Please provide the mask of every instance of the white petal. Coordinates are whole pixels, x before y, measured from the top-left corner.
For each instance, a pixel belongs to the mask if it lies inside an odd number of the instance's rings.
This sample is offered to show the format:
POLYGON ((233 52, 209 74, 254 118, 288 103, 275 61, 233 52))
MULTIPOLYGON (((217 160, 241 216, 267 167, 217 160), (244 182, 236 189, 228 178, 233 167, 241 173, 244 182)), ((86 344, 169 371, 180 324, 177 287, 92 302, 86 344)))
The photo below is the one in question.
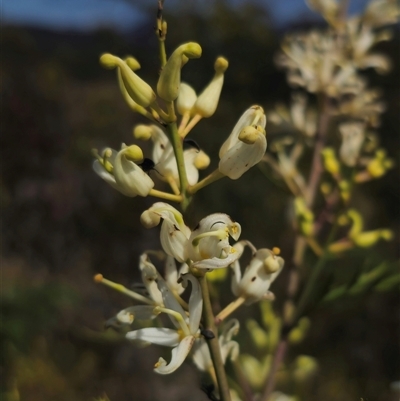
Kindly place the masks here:
POLYGON ((220 148, 219 157, 222 158, 225 153, 231 148, 239 141, 238 137, 243 128, 247 126, 256 124, 261 126, 265 129, 266 121, 266 117, 263 110, 260 106, 252 106, 244 112, 233 129, 231 133, 228 138, 220 148))
POLYGON ((182 276, 183 284, 186 288, 187 281, 190 281, 192 286, 191 290, 191 294, 189 300, 189 329, 191 334, 194 335, 196 334, 199 328, 202 313, 203 301, 201 289, 200 285, 198 281, 194 276, 190 274, 185 274, 187 275, 182 276))
POLYGON ((199 338, 201 339, 197 339, 193 347, 192 357, 195 364, 199 370, 204 371, 208 371, 212 366, 212 362, 211 357, 208 346, 206 342, 203 338, 199 338))
POLYGON ((178 368, 179 368, 184 361, 186 357, 190 351, 195 340, 195 337, 191 336, 187 336, 181 341, 177 347, 173 348, 171 360, 169 364, 166 364, 166 361, 161 357, 156 365, 155 372, 162 374, 169 374, 173 372, 178 368))
POLYGON ((193 107, 197 99, 197 97, 196 93, 192 87, 185 83, 181 82, 180 87, 179 94, 176 103, 177 108, 178 112, 182 115, 186 113, 184 112, 189 112, 193 107))
MULTIPOLYGON (((179 313, 182 317, 185 322, 187 318, 184 310, 175 297, 172 292, 168 287, 164 280, 160 279, 157 283, 162 295, 163 301, 165 307, 179 313)), ((168 315, 175 326, 179 329, 181 328, 180 323, 172 316, 168 314, 168 315)))
POLYGON ((116 319, 121 323, 130 324, 135 320, 146 320, 153 319, 157 316, 154 312, 154 306, 146 305, 138 305, 129 307, 122 310, 116 315, 116 319))
POLYGON ((152 299, 154 300, 157 305, 163 305, 163 301, 161 293, 158 288, 157 284, 157 280, 162 279, 160 275, 157 270, 148 257, 147 253, 143 253, 140 257, 139 267, 141 271, 142 280, 145 286, 147 291, 152 299))
POLYGON ((215 270, 213 269, 223 268, 227 267, 236 261, 240 256, 234 249, 235 248, 231 248, 232 250, 226 258, 219 258, 215 257, 210 259, 204 259, 193 263, 192 266, 197 268, 204 269, 215 270))
POLYGON ((267 145, 266 138, 261 132, 254 144, 246 144, 240 141, 239 141, 222 156, 219 163, 219 171, 225 175, 232 179, 238 179, 247 171, 261 160, 265 153, 267 145))
POLYGON ((178 226, 174 224, 171 220, 164 219, 161 229, 160 234, 160 240, 164 251, 169 255, 173 257, 182 263, 186 261, 188 257, 187 253, 189 241, 185 234, 180 230, 178 226))
POLYGON ((154 183, 150 177, 137 165, 133 162, 127 159, 124 155, 124 148, 117 155, 115 160, 113 172, 117 184, 125 193, 129 193, 131 197, 138 195, 145 197, 149 194, 150 190, 154 187, 154 183))
POLYGON ((145 328, 129 332, 126 334, 126 338, 130 340, 138 340, 151 343, 165 346, 176 347, 179 342, 179 333, 175 330, 167 328, 161 328, 151 327, 149 328, 145 328))

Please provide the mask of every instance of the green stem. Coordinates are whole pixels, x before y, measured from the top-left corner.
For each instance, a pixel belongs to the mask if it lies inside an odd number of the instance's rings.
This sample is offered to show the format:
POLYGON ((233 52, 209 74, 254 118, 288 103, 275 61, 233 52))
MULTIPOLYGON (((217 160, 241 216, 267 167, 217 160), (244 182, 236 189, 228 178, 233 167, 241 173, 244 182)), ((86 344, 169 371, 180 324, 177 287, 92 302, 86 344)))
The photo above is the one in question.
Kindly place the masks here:
POLYGON ((218 334, 214 319, 207 281, 205 275, 198 277, 198 279, 202 290, 203 300, 203 316, 205 329, 206 329, 212 332, 214 336, 213 338, 206 338, 209 348, 218 383, 220 398, 221 401, 231 401, 230 392, 222 358, 218 338, 218 334))
POLYGON ((217 168, 216 170, 199 182, 188 189, 188 193, 193 194, 194 194, 201 189, 210 184, 224 177, 225 177, 225 175, 221 173, 217 168))
POLYGON ((181 137, 179 136, 176 121, 171 123, 167 124, 166 128, 173 147, 179 175, 180 186, 180 190, 182 198, 181 206, 184 211, 190 203, 190 197, 187 191, 189 185, 188 183, 183 153, 183 146, 181 137))

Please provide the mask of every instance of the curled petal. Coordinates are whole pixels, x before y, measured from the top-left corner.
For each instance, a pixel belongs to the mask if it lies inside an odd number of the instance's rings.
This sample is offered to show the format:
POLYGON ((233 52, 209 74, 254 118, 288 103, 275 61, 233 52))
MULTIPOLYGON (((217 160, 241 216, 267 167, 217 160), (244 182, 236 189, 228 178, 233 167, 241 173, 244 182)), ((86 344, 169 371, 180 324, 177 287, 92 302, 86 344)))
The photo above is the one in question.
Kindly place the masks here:
POLYGON ((221 268, 225 268, 227 267, 236 261, 240 256, 235 250, 232 246, 231 248, 231 252, 224 258, 218 258, 216 257, 208 259, 204 259, 193 263, 192 266, 201 269, 205 269, 212 270, 221 268))
POLYGON ((208 346, 206 342, 203 338, 199 338, 201 339, 197 339, 193 347, 192 357, 195 364, 199 370, 203 371, 207 371, 213 366, 212 363, 211 357, 208 346))
POLYGON ((175 330, 167 328, 162 328, 150 327, 128 332, 125 337, 130 340, 137 340, 149 343, 161 345, 165 346, 176 347, 179 343, 179 333, 175 330))
POLYGON ((158 362, 156 363, 154 371, 160 374, 169 374, 173 372, 178 368, 179 368, 187 356, 191 349, 196 338, 192 336, 187 336, 180 342, 178 346, 172 349, 172 355, 170 363, 168 365, 163 358, 160 358, 158 362))
POLYGON ((161 293, 157 285, 157 280, 162 279, 160 275, 155 267, 151 262, 146 252, 140 256, 139 267, 141 271, 142 280, 145 286, 147 291, 151 297, 157 305, 164 305, 161 293))
POLYGON ((157 316, 154 312, 154 306, 146 305, 138 305, 126 308, 120 311, 116 316, 117 321, 122 324, 131 324, 135 320, 148 320, 153 319, 157 316))
POLYGON ((127 195, 133 197, 138 195, 144 197, 148 195, 150 191, 154 186, 154 183, 150 177, 135 163, 127 159, 125 154, 127 147, 119 151, 115 159, 114 167, 113 171, 116 183, 127 195))
POLYGON ((190 281, 192 286, 191 290, 191 294, 189 300, 189 329, 191 334, 195 335, 199 328, 201 318, 203 302, 201 288, 198 281, 194 276, 190 274, 182 275, 183 284, 186 288, 188 280, 190 281))
POLYGON ((249 144, 239 141, 222 156, 219 163, 219 171, 223 174, 232 179, 238 179, 247 171, 261 160, 265 153, 267 147, 267 143, 265 135, 259 132, 254 143, 249 144))

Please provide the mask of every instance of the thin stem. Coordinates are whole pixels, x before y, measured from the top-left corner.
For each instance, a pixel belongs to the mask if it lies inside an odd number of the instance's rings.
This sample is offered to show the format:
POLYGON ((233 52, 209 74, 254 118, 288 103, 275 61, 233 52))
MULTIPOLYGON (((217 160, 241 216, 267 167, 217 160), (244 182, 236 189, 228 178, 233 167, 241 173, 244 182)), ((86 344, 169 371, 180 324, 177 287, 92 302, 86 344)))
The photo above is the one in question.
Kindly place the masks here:
POLYGON ((182 202, 182 196, 180 195, 171 194, 169 193, 153 189, 151 189, 149 193, 150 196, 158 197, 159 198, 172 201, 175 202, 182 202))
POLYGON ((181 204, 184 211, 190 202, 190 198, 187 194, 188 186, 189 186, 186 172, 185 162, 184 164, 183 147, 182 140, 178 133, 176 121, 171 123, 167 124, 166 128, 173 147, 179 175, 181 196, 181 204))
POLYGON ((244 297, 238 297, 237 299, 226 306, 215 318, 216 325, 217 324, 219 324, 237 309, 244 303, 245 299, 244 297))
POLYGON ((243 393, 244 400, 247 401, 253 401, 254 397, 250 385, 247 380, 243 372, 242 366, 238 359, 238 358, 233 361, 232 362, 234 371, 239 385, 243 393))
POLYGON ((188 188, 188 193, 190 194, 194 194, 206 186, 224 177, 225 177, 225 175, 221 173, 217 168, 216 170, 202 180, 196 184, 188 188))
POLYGON ((182 133, 181 131, 181 136, 182 138, 186 137, 186 136, 202 118, 203 117, 199 114, 196 114, 190 121, 186 126, 182 133))
POLYGON ((330 102, 329 97, 325 94, 321 94, 320 105, 320 109, 321 115, 318 128, 312 163, 311 167, 306 196, 307 205, 311 210, 316 196, 316 192, 323 172, 323 165, 322 161, 321 152, 325 144, 328 128, 330 120, 330 102))
POLYGON ((116 283, 104 278, 102 274, 97 274, 94 276, 94 280, 96 283, 100 283, 105 285, 136 300, 144 303, 150 305, 154 305, 155 307, 155 302, 152 300, 140 294, 130 290, 123 286, 123 285, 116 283))
POLYGON ((275 382, 276 374, 285 355, 288 345, 287 338, 282 338, 278 344, 274 356, 271 367, 261 400, 268 401, 271 394, 275 387, 275 382))
POLYGON ((161 67, 165 66, 167 60, 165 47, 166 31, 165 27, 163 25, 163 17, 162 13, 163 9, 163 5, 164 1, 163 0, 159 0, 158 3, 157 15, 157 19, 156 32, 159 43, 159 55, 160 59, 161 67))
POLYGON ((208 344, 217 379, 220 397, 220 401, 231 401, 230 392, 222 358, 218 338, 218 334, 214 319, 207 281, 205 275, 198 277, 198 279, 202 290, 203 300, 203 316, 205 328, 213 333, 214 337, 210 339, 207 336, 206 340, 208 344))

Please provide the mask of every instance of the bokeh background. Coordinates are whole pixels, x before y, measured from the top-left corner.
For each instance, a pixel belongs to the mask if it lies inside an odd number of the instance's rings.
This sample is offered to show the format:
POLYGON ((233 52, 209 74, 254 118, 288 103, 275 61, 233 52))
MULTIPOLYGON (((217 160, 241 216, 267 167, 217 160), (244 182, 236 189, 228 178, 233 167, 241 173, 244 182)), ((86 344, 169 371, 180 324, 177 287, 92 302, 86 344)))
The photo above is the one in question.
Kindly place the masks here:
MULTIPOLYGON (((93 283, 92 276, 98 272, 128 286, 138 281, 138 257, 145 249, 158 247, 158 230, 144 230, 139 223, 139 214, 153 203, 153 199, 123 197, 100 180, 92 170, 91 148, 118 147, 121 142, 132 142, 132 127, 144 120, 130 112, 120 95, 114 73, 100 68, 98 60, 101 53, 108 52, 122 56, 132 54, 141 62, 141 77, 155 85, 158 71, 157 42, 153 31, 156 1, 90 0, 81 1, 15 0, 2 3, 1 61, 1 210, 2 214, 1 297, 1 399, 9 401, 88 401, 106 394, 113 401, 141 400, 202 401, 208 399, 200 389, 201 376, 189 361, 173 375, 163 377, 152 373, 152 365, 165 350, 155 347, 137 349, 112 330, 104 330, 104 321, 131 303, 129 299, 93 283)), ((216 56, 223 55, 230 61, 219 108, 214 116, 194 129, 192 136, 216 163, 219 147, 242 112, 252 104, 260 104, 268 111, 278 102, 287 102, 291 95, 283 73, 274 66, 273 57, 285 32, 325 26, 323 21, 299 0, 264 1, 190 1, 166 0, 165 17, 168 22, 167 50, 185 41, 197 41, 203 46, 203 57, 185 66, 184 79, 200 91, 213 74, 212 65, 216 56)), ((320 366, 304 401, 393 401, 399 398, 390 385, 400 378, 399 347, 399 291, 387 293, 369 293, 319 308, 311 317, 312 323, 309 339, 289 352, 288 359, 302 353, 317 357, 320 366)), ((281 246, 284 257, 290 260, 294 235, 288 218, 289 194, 270 183, 256 167, 237 182, 224 180, 201 191, 191 209, 189 218, 193 224, 210 212, 224 211, 242 224, 243 236, 259 247, 281 246)), ((357 195, 357 206, 362 210, 369 228, 390 227, 396 232, 395 240, 374 250, 374 257, 398 260, 400 191, 397 167, 381 180, 364 185, 357 195)), ((399 161, 399 76, 400 33, 397 26, 394 39, 379 46, 393 61, 393 72, 382 77, 366 70, 371 86, 382 88, 387 107, 380 130, 381 141, 391 157, 399 161)), ((273 289, 277 296, 275 306, 279 311, 287 277, 283 273, 273 289)), ((361 10, 366 1, 352 1, 350 12, 361 10)), ((230 302, 229 285, 223 285, 224 300, 230 302)), ((250 351, 244 332, 241 341, 245 350, 250 351)), ((357 260, 345 262, 351 267, 357 260)))

